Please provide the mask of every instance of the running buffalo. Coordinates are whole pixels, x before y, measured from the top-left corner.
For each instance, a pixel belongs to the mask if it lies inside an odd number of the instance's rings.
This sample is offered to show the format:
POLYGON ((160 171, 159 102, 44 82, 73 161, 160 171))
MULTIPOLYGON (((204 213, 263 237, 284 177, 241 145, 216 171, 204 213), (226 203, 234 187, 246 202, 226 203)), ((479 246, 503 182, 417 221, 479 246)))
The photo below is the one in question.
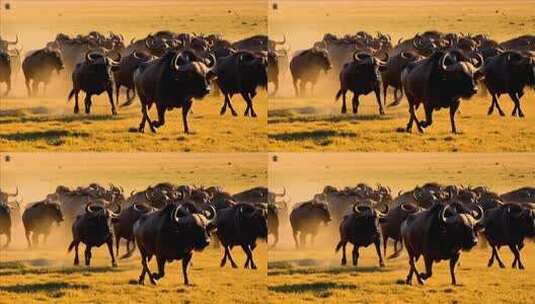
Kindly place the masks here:
POLYGON ((420 133, 424 129, 432 124, 433 111, 443 108, 449 108, 450 112, 451 129, 453 133, 457 133, 455 122, 455 116, 460 104, 460 98, 469 98, 478 92, 476 81, 483 75, 479 69, 483 64, 483 60, 481 56, 477 55, 474 61, 468 59, 459 51, 437 51, 428 58, 409 64, 402 74, 402 85, 409 103, 409 108, 410 118, 406 128, 407 133, 411 131, 413 122, 415 122, 420 133), (423 104, 426 116, 426 121, 419 121, 416 115, 416 110, 420 104, 423 104))
POLYGON ((420 284, 424 284, 424 281, 432 276, 432 268, 433 262, 437 262, 443 260, 449 260, 451 278, 453 286, 457 284, 455 273, 455 267, 458 262, 461 250, 467 251, 473 248, 477 244, 478 240, 476 229, 479 221, 483 218, 483 212, 481 208, 477 214, 467 213, 459 213, 450 205, 444 205, 437 203, 430 208, 424 211, 409 215, 406 221, 404 221, 401 227, 401 235, 405 246, 409 256, 409 272, 405 282, 412 285, 412 277, 415 273, 417 279, 420 284), (415 264, 421 255, 423 256, 426 269, 426 273, 419 273, 415 264))
POLYGON ((180 53, 173 51, 168 51, 161 57, 148 63, 141 65, 134 74, 134 79, 135 87, 141 102, 142 119, 139 128, 139 132, 144 132, 145 125, 148 121, 151 132, 156 132, 156 128, 163 126, 165 123, 165 112, 174 108, 182 108, 182 116, 185 133, 189 133, 189 129, 187 121, 187 116, 192 105, 192 99, 196 98, 200 99, 207 95, 210 91, 209 81, 216 76, 212 69, 215 64, 215 57, 210 56, 210 60, 202 60, 188 52, 184 53, 180 53), (152 121, 148 115, 148 110, 155 103, 158 114, 158 121, 152 121))
POLYGON ((340 82, 340 89, 336 95, 337 101, 342 95, 342 103, 341 113, 347 113, 346 102, 346 94, 349 89, 353 93, 352 108, 354 114, 358 113, 359 99, 359 95, 368 95, 371 91, 375 93, 376 98, 379 108, 380 115, 385 115, 380 96, 381 72, 386 71, 386 62, 379 59, 371 54, 362 52, 355 52, 353 55, 353 61, 344 64, 339 76, 340 82))
POLYGON ((326 225, 331 221, 331 216, 327 204, 314 200, 305 202, 294 207, 290 214, 290 223, 292 228, 293 236, 296 248, 304 248, 306 241, 306 236, 311 234, 311 244, 313 244, 315 236, 318 234, 319 227, 322 222, 326 225), (299 243, 298 240, 298 233, 299 235, 299 243))
POLYGON ((69 101, 74 96, 75 98, 74 113, 78 113, 79 109, 78 96, 80 91, 84 91, 86 93, 84 102, 85 106, 85 113, 89 115, 92 103, 91 99, 92 95, 99 95, 105 91, 107 93, 112 110, 113 115, 117 114, 116 108, 113 100, 114 78, 113 73, 119 69, 119 65, 117 62, 106 56, 98 53, 88 52, 85 57, 84 61, 77 64, 72 74, 73 87, 68 97, 69 101))
POLYGON ((0 51, 0 84, 5 82, 6 86, 6 91, 2 96, 4 97, 8 95, 11 89, 11 71, 12 73, 10 56, 8 53, 0 51))
POLYGON ((54 222, 58 225, 64 220, 62 211, 59 204, 48 200, 44 200, 33 204, 24 211, 22 215, 22 219, 25 230, 25 234, 29 249, 30 248, 38 246, 38 241, 39 235, 43 235, 44 237, 43 243, 45 244, 51 229, 51 227, 54 222), (32 239, 30 242, 30 234, 32 239))
POLYGON ((290 69, 292 76, 295 93, 296 96, 304 95, 306 86, 307 83, 311 83, 311 92, 312 92, 322 69, 326 74, 332 67, 327 51, 317 48, 311 48, 297 53, 290 61, 290 69), (299 89, 297 88, 299 83, 299 89))
POLYGON ((46 87, 50 81, 51 75, 55 69, 58 74, 64 67, 62 57, 59 51, 48 48, 44 48, 29 53, 25 58, 22 64, 22 67, 25 78, 25 83, 29 97, 37 95, 39 83, 44 83, 44 87, 43 91, 46 91, 46 87), (30 81, 31 83, 31 89, 30 86, 30 81))
POLYGON ((134 225, 134 235, 141 257, 142 271, 138 283, 143 285, 145 276, 147 273, 151 283, 156 285, 156 280, 164 277, 165 273, 165 263, 175 260, 182 260, 182 270, 184 278, 184 284, 188 285, 189 281, 187 273, 187 269, 193 254, 193 250, 200 251, 207 247, 210 241, 209 226, 215 218, 215 210, 200 214, 192 214, 183 207, 173 204, 169 204, 162 209, 155 212, 144 214, 134 225), (148 267, 148 261, 155 255, 158 267, 158 273, 152 273, 148 267))

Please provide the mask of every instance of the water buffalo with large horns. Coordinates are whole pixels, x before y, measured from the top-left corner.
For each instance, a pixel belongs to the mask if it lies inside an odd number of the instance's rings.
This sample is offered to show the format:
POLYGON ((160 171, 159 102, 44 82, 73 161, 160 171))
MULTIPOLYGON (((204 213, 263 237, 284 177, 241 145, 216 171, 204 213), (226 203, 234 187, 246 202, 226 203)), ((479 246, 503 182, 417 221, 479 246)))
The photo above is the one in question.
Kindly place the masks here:
POLYGON ((457 284, 455 273, 455 267, 458 262, 461 250, 467 251, 473 248, 477 244, 478 240, 476 229, 479 221, 483 219, 483 210, 479 207, 478 212, 470 213, 459 213, 450 205, 445 205, 438 203, 424 211, 409 215, 406 221, 404 221, 401 227, 401 233, 403 241, 409 257, 409 272, 406 279, 406 284, 412 284, 412 275, 415 275, 419 283, 423 284, 425 280, 432 276, 432 268, 433 262, 437 262, 443 260, 449 260, 451 278, 453 286, 457 284), (415 265, 420 256, 423 256, 425 264, 426 273, 419 273, 415 265))
POLYGON ((232 267, 236 268, 237 266, 231 255, 231 249, 235 246, 241 246, 247 257, 243 268, 257 269, 253 256, 253 252, 256 247, 256 242, 258 238, 267 239, 267 233, 266 212, 262 208, 244 203, 240 203, 231 207, 221 210, 216 221, 217 231, 217 235, 224 249, 224 255, 219 266, 223 267, 226 263, 227 258, 229 259, 232 267))
POLYGON ((135 223, 142 215, 156 210, 155 208, 143 203, 138 203, 134 202, 133 204, 125 208, 119 215, 113 225, 115 237, 116 252, 115 253, 118 257, 119 253, 119 247, 120 241, 123 237, 127 241, 126 246, 127 252, 120 258, 126 258, 131 256, 135 249, 135 241, 133 233, 133 227, 135 223), (132 244, 132 247, 129 246, 132 244))
POLYGON ((133 76, 138 67, 143 63, 148 62, 154 58, 146 52, 139 51, 135 51, 121 58, 119 62, 119 68, 115 71, 114 75, 115 87, 116 99, 115 101, 118 105, 119 101, 119 97, 120 89, 122 86, 126 87, 126 96, 127 100, 125 102, 122 106, 126 106, 131 104, 136 94, 133 76), (130 92, 132 92, 132 96, 130 96, 130 92))
POLYGON ((37 95, 39 83, 43 83, 44 85, 43 92, 45 92, 47 86, 50 81, 51 75, 54 70, 59 74, 59 73, 64 67, 62 56, 59 51, 48 48, 44 48, 29 53, 23 61, 22 68, 25 78, 25 83, 29 97, 37 95), (31 82, 31 88, 29 87, 31 82))
POLYGON ((180 205, 170 204, 160 210, 143 215, 134 225, 134 235, 141 257, 142 270, 138 283, 143 285, 145 276, 147 273, 151 283, 156 285, 156 280, 163 278, 165 274, 165 263, 175 260, 182 260, 182 269, 185 285, 189 284, 187 270, 194 251, 201 251, 209 245, 210 241, 210 228, 216 216, 215 210, 211 209, 199 214, 196 213, 192 214, 180 205), (158 267, 158 273, 152 273, 148 267, 148 261, 155 255, 158 267))
POLYGON ((292 228, 293 236, 296 248, 304 248, 306 244, 306 236, 311 235, 311 244, 314 244, 314 239, 318 232, 321 223, 328 224, 331 220, 331 216, 327 204, 321 201, 314 200, 302 203, 295 206, 290 214, 290 223, 292 228), (299 242, 298 239, 298 234, 299 236, 299 242))
POLYGON ((64 220, 62 212, 59 204, 48 200, 44 200, 31 205, 26 209, 24 211, 22 215, 22 220, 25 230, 25 234, 29 249, 30 248, 38 246, 38 241, 39 235, 43 235, 44 237, 43 243, 45 244, 54 222, 58 225, 64 220), (30 234, 32 239, 30 242, 30 234))
POLYGON ((266 88, 268 80, 267 75, 267 57, 262 54, 254 53, 250 51, 241 51, 222 58, 218 62, 216 69, 217 78, 216 82, 224 96, 224 102, 220 112, 221 116, 225 113, 228 106, 233 116, 238 115, 232 106, 231 99, 234 94, 240 94, 246 103, 246 109, 243 116, 257 117, 257 115, 254 110, 253 105, 253 100, 257 93, 257 88, 260 87, 266 88))
POLYGON ((304 95, 307 82, 311 84, 311 92, 312 92, 322 69, 326 74, 332 67, 327 51, 317 48, 312 48, 298 52, 297 52, 290 62, 290 69, 292 76, 294 89, 296 96, 304 95), (299 83, 299 89, 297 88, 299 83))
POLYGON ((403 243, 401 239, 401 225, 406 219, 409 215, 419 211, 420 208, 410 203, 402 203, 390 209, 386 214, 383 221, 381 223, 381 231, 383 239, 383 256, 386 257, 387 255, 387 247, 388 239, 391 238, 394 240, 394 253, 388 258, 394 258, 398 256, 401 252, 403 248, 403 243), (398 250, 398 242, 400 246, 398 250))
POLYGON ((73 87, 68 96, 68 100, 75 98, 74 113, 78 113, 79 109, 78 96, 80 91, 84 91, 86 95, 84 101, 86 115, 90 113, 92 103, 91 99, 92 95, 99 95, 104 92, 106 92, 111 106, 112 115, 117 115, 116 107, 113 100, 114 78, 113 73, 119 69, 119 63, 102 54, 94 52, 88 52, 85 57, 84 61, 77 64, 72 74, 73 87))
POLYGON ((502 246, 508 246, 514 255, 514 260, 512 264, 512 268, 525 269, 521 259, 520 252, 524 246, 524 238, 535 236, 535 209, 515 203, 508 203, 489 210, 485 213, 485 218, 480 224, 484 229, 483 234, 492 248, 492 253, 488 263, 488 267, 492 267, 495 257, 501 269, 505 267, 500 257, 498 249, 502 246))
POLYGON ((200 99, 210 93, 210 80, 216 76, 212 69, 215 65, 215 57, 211 56, 206 60, 198 57, 191 52, 181 52, 169 51, 161 57, 146 64, 142 64, 134 74, 134 82, 141 104, 142 119, 139 128, 139 132, 144 132, 144 128, 147 121, 152 132, 156 132, 156 128, 163 126, 165 123, 165 112, 169 109, 178 108, 182 108, 182 117, 185 132, 189 134, 189 129, 187 121, 187 116, 192 105, 192 98, 200 99), (158 114, 158 121, 152 121, 148 115, 148 110, 155 103, 158 114))
POLYGON ((92 257, 91 251, 92 247, 99 247, 104 244, 107 245, 112 262, 112 267, 117 267, 115 256, 113 250, 114 235, 113 230, 112 223, 116 222, 121 209, 120 205, 117 205, 118 209, 114 212, 99 203, 89 202, 85 208, 85 214, 78 215, 72 226, 72 231, 73 239, 68 248, 69 253, 74 247, 75 251, 74 265, 79 265, 79 256, 78 251, 80 242, 86 245, 84 254, 85 260, 85 265, 90 266, 91 257, 92 257))
POLYGON ((423 132, 423 128, 429 127, 433 121, 433 111, 443 108, 449 108, 450 115, 451 129, 453 133, 457 133, 455 122, 455 115, 459 107, 461 98, 469 98, 476 94, 478 89, 476 82, 483 74, 480 70, 483 64, 483 60, 481 56, 477 55, 474 60, 468 59, 459 51, 438 51, 426 59, 411 63, 404 70, 401 77, 404 91, 408 100, 410 117, 406 127, 407 132, 411 131, 413 124, 415 121, 419 132, 423 132), (426 117, 426 121, 419 121, 416 115, 416 110, 420 104, 423 104, 426 117))
POLYGON ((340 84, 340 89, 336 95, 337 101, 342 95, 342 104, 341 113, 347 113, 346 102, 346 94, 349 89, 353 93, 352 108, 354 114, 358 113, 359 99, 359 95, 366 95, 374 91, 379 108, 380 115, 385 115, 380 95, 381 75, 380 73, 386 70, 386 60, 384 61, 368 53, 360 52, 355 52, 353 55, 353 61, 344 64, 339 76, 340 84))
MULTIPOLYGON (((353 265, 357 266, 359 255, 359 247, 367 247, 372 244, 374 244, 379 258, 379 263, 380 267, 385 267, 380 248, 382 238, 381 233, 380 223, 384 221, 385 215, 384 213, 376 210, 372 207, 355 203, 353 206, 353 212, 344 216, 343 220, 340 224, 339 228, 340 236, 340 240, 336 247, 336 253, 342 248, 342 257, 341 264, 345 266, 347 262, 346 255, 346 246, 348 242, 353 244, 352 259, 353 265)), ((386 211, 388 213, 388 207, 386 211)))
POLYGON ((422 59, 424 57, 416 53, 408 51, 403 51, 389 58, 386 64, 386 69, 382 71, 381 76, 383 92, 383 101, 386 105, 387 97, 387 90, 390 86, 394 88, 394 101, 388 106, 395 106, 399 104, 403 96, 403 88, 401 82, 401 74, 404 68, 411 62, 422 59))
POLYGON ((489 59, 483 69, 485 78, 484 83, 492 96, 492 100, 488 112, 489 115, 493 113, 495 106, 501 116, 505 115, 498 102, 499 95, 508 94, 514 103, 514 108, 512 112, 512 116, 524 117, 520 104, 520 100, 524 94, 524 88, 527 86, 535 87, 535 58, 516 51, 507 51, 489 59))

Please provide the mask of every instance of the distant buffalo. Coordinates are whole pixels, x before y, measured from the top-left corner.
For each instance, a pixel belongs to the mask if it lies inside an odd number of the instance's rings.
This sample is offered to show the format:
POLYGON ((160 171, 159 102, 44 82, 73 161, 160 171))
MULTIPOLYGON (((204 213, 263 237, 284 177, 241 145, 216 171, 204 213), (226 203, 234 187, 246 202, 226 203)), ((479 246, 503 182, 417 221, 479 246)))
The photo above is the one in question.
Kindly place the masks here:
POLYGON ((22 220, 24 225, 26 238, 29 248, 38 246, 38 239, 39 235, 43 235, 44 237, 43 243, 45 244, 51 229, 51 227, 54 222, 58 225, 64 220, 63 215, 59 204, 46 200, 44 200, 33 204, 24 211, 22 215, 22 220), (30 241, 30 236, 31 234, 32 241, 30 241))
POLYGON ((311 92, 312 92, 322 69, 326 74, 332 67, 328 54, 325 50, 314 48, 309 49, 298 52, 290 61, 290 69, 292 76, 295 93, 296 96, 304 95, 307 82, 311 84, 311 92))
POLYGON ((47 48, 44 48, 39 50, 31 52, 25 58, 22 64, 22 67, 25 78, 25 83, 29 97, 37 95, 39 83, 43 83, 44 85, 43 91, 46 91, 46 87, 50 81, 51 75, 54 70, 58 73, 64 68, 62 57, 59 51, 47 48), (31 82, 31 88, 29 87, 31 82))

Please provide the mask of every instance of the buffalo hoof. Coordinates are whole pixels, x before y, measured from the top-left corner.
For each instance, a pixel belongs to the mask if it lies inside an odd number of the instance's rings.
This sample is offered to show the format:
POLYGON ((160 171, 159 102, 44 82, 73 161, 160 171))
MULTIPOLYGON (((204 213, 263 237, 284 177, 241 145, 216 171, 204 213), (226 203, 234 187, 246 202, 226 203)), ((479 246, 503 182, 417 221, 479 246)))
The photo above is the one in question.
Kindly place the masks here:
POLYGON ((74 108, 74 113, 77 114, 79 113, 79 109, 78 108, 74 108))
POLYGON ((113 116, 117 115, 117 111, 116 110, 112 110, 112 115, 115 115, 113 116))
POLYGON ((73 265, 75 266, 79 266, 79 261, 75 261, 73 265))
POLYGON ((505 268, 505 265, 503 263, 499 263, 499 267, 503 269, 505 268))
POLYGON ((118 264, 115 262, 113 262, 112 265, 112 267, 116 268, 117 266, 118 268, 118 264))
POLYGON ((505 116, 505 113, 503 111, 499 111, 499 115, 503 117, 505 116))
POLYGON ((380 267, 383 267, 381 268, 385 267, 385 266, 384 262, 380 262, 380 267))
POLYGON ((524 270, 524 268, 525 270, 524 265, 520 264, 518 268, 521 270, 524 270))
POLYGON ((239 115, 234 111, 231 111, 232 116, 236 117, 237 116, 239 115))
MULTIPOLYGON (((251 267, 251 269, 257 269, 257 267, 254 263, 251 267)), ((522 267, 521 269, 523 269, 522 267)))
POLYGON ((238 268, 238 266, 234 263, 231 264, 232 268, 238 268))
POLYGON ((385 115, 385 113, 382 109, 380 112, 380 115, 385 115))
POLYGON ((342 115, 343 114, 347 113, 347 109, 346 108, 342 108, 341 111, 342 115))
POLYGON ((524 118, 525 116, 523 112, 520 112, 518 116, 521 118, 524 118))
POLYGON ((140 285, 144 285, 144 280, 142 280, 141 277, 138 281, 139 286, 140 285))
POLYGON ((342 259, 341 261, 341 265, 344 266, 347 264, 347 260, 346 259, 342 259))

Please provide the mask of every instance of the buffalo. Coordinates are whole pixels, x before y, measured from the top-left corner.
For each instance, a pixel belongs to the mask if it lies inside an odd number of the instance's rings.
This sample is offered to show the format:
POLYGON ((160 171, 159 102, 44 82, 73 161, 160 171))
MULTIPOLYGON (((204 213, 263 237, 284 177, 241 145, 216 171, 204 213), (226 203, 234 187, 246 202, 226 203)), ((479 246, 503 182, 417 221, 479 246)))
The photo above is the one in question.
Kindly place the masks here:
POLYGON ((192 98, 202 98, 210 92, 209 82, 215 75, 212 69, 215 64, 215 59, 212 55, 208 61, 202 60, 190 53, 178 53, 174 51, 168 51, 161 57, 146 64, 141 65, 134 74, 134 79, 135 87, 141 102, 142 119, 139 128, 139 132, 143 132, 147 121, 152 132, 156 132, 156 128, 163 126, 165 123, 165 111, 175 108, 182 108, 182 116, 185 133, 189 133, 189 129, 187 121, 187 116, 192 105, 192 98), (155 102, 158 114, 158 120, 153 122, 148 115, 148 110, 155 102))
POLYGON ((499 255, 499 248, 502 246, 508 246, 514 255, 514 260, 512 264, 512 268, 525 269, 519 253, 524 246, 524 238, 535 236, 535 210, 526 206, 514 203, 507 203, 486 211, 484 220, 479 224, 483 230, 483 234, 492 248, 492 253, 488 263, 488 267, 492 267, 495 257, 498 262, 500 269, 505 267, 499 255))
POLYGON ((304 248, 306 241, 306 236, 311 234, 311 244, 313 244, 315 236, 317 235, 319 227, 322 222, 326 225, 331 221, 331 215, 327 206, 327 204, 314 200, 312 201, 304 202, 294 207, 290 214, 290 223, 292 228, 294 241, 296 248, 304 248), (297 238, 299 233, 299 243, 297 238))
POLYGON ((22 215, 22 219, 25 230, 25 234, 29 249, 30 248, 38 246, 38 241, 39 235, 43 235, 44 237, 43 243, 45 244, 51 229, 51 227, 54 222, 58 225, 64 220, 62 211, 59 204, 48 200, 44 200, 33 204, 24 211, 22 215), (30 236, 31 235, 32 239, 30 242, 30 236))
POLYGON ((320 71, 328 72, 332 67, 327 51, 317 48, 311 48, 297 53, 290 61, 290 69, 293 81, 293 84, 296 96, 304 95, 306 86, 307 83, 311 83, 311 92, 313 92, 314 87, 318 79, 320 71), (298 87, 298 82, 299 84, 299 90, 298 87))
POLYGON ((135 223, 142 215, 155 210, 154 208, 144 204, 133 203, 133 204, 124 209, 119 215, 116 220, 113 224, 113 228, 115 236, 116 251, 115 253, 118 257, 119 253, 119 244, 121 239, 123 238, 127 240, 126 247, 127 251, 122 258, 125 258, 131 256, 135 249, 135 242, 133 232, 133 227, 135 223), (132 248, 129 247, 132 242, 132 248))
POLYGON ((257 268, 253 258, 253 252, 256 247, 257 238, 266 239, 268 232, 266 220, 266 212, 261 208, 245 203, 240 203, 231 207, 221 210, 218 215, 216 222, 217 232, 217 236, 224 248, 224 255, 219 266, 223 267, 226 264, 227 256, 230 261, 232 268, 238 268, 231 255, 231 249, 235 246, 241 246, 247 257, 244 268, 256 269, 257 268))
POLYGON ((182 207, 174 204, 167 204, 163 209, 142 215, 140 219, 134 225, 134 235, 141 257, 142 271, 138 281, 139 284, 143 284, 145 276, 147 273, 151 283, 156 285, 156 280, 164 277, 165 273, 165 263, 175 260, 182 260, 182 270, 184 278, 184 284, 189 284, 189 280, 187 274, 187 269, 193 254, 193 250, 200 251, 207 247, 210 241, 209 226, 215 218, 215 210, 201 214, 192 214, 182 207), (156 256, 158 267, 158 273, 152 273, 148 267, 148 261, 152 256, 156 256))
POLYGON ((383 91, 383 101, 386 105, 387 94, 387 90, 391 85, 394 89, 394 101, 388 106, 394 106, 399 104, 403 96, 403 88, 401 82, 401 74, 403 70, 409 63, 424 58, 414 52, 404 51, 396 55, 389 58, 386 64, 385 69, 381 74, 382 85, 383 91), (398 97, 398 92, 400 93, 398 97))
POLYGON ((402 74, 402 82, 405 93, 409 103, 409 108, 410 118, 406 128, 407 133, 411 131, 413 122, 415 121, 419 132, 423 132, 423 129, 431 125, 433 111, 443 108, 449 108, 450 112, 450 119, 452 132, 457 133, 455 122, 455 115, 460 104, 460 98, 469 98, 478 92, 476 81, 483 75, 479 69, 483 64, 483 60, 481 56, 477 54, 475 62, 469 60, 459 51, 437 51, 427 58, 416 62, 410 63, 405 69, 402 74), (422 102, 426 116, 426 120, 421 122, 416 116, 416 110, 422 102))
POLYGON ((490 58, 484 67, 484 83, 492 96, 492 101, 488 111, 489 115, 493 113, 495 105, 501 117, 505 115, 499 105, 498 100, 499 96, 507 93, 514 103, 514 108, 511 116, 525 117, 520 106, 520 100, 524 94, 524 88, 527 86, 535 87, 535 60, 529 56, 515 51, 508 51, 491 58, 490 58))
POLYGON ((123 85, 127 89, 126 94, 127 101, 122 105, 125 106, 129 105, 133 100, 136 94, 133 76, 137 68, 143 63, 150 61, 153 58, 148 53, 135 51, 119 59, 119 65, 118 70, 115 71, 114 76, 115 83, 116 103, 119 104, 119 97, 120 89, 123 85), (130 96, 130 92, 132 92, 132 96, 130 96))
POLYGON ((403 223, 401 227, 401 235, 406 249, 409 256, 409 272, 406 279, 406 284, 411 284, 413 274, 415 274, 417 279, 420 284, 424 284, 424 281, 432 276, 432 268, 433 262, 437 262, 443 260, 449 260, 451 278, 453 286, 457 284, 455 273, 455 268, 460 256, 460 250, 468 251, 474 247, 478 243, 477 231, 478 223, 483 217, 483 212, 480 208, 478 214, 464 213, 457 213, 451 205, 443 205, 437 202, 429 209, 409 215, 407 219, 403 223), (415 264, 421 255, 423 256, 426 269, 426 273, 419 273, 415 264))
POLYGON ((340 224, 339 230, 340 234, 340 240, 336 247, 336 253, 342 248, 342 257, 341 264, 346 266, 346 246, 348 242, 353 244, 352 259, 353 265, 357 266, 359 255, 359 247, 368 247, 372 242, 375 246, 379 260, 380 268, 385 266, 381 253, 380 246, 382 237, 381 232, 380 223, 384 221, 385 215, 369 206, 361 205, 357 203, 353 207, 353 212, 345 216, 340 224))
POLYGON ((91 99, 92 95, 99 95, 104 92, 107 93, 112 110, 113 115, 117 114, 116 108, 113 99, 114 80, 113 73, 119 69, 119 65, 117 62, 106 56, 98 53, 88 52, 85 57, 84 61, 77 64, 72 74, 73 87, 69 94, 68 99, 69 101, 74 96, 75 100, 74 113, 78 113, 79 109, 78 96, 80 91, 84 91, 86 95, 84 100, 85 110, 85 114, 90 114, 91 105, 92 103, 91 99))
POLYGON ((220 112, 221 115, 225 114, 227 106, 229 107, 233 116, 238 115, 232 106, 231 99, 232 95, 239 93, 246 102, 246 109, 243 116, 257 117, 253 107, 253 99, 257 93, 256 91, 258 87, 267 87, 268 78, 267 75, 267 59, 264 55, 255 53, 248 51, 241 51, 222 58, 218 62, 216 69, 217 78, 216 82, 224 96, 224 102, 220 112))
POLYGON ((361 52, 355 52, 353 55, 353 61, 344 64, 339 76, 340 82, 340 89, 336 95, 337 101, 342 95, 342 103, 341 113, 347 113, 346 102, 346 93, 349 89, 353 93, 352 108, 354 114, 358 113, 359 99, 359 95, 366 95, 374 91, 378 103, 380 115, 385 115, 380 96, 381 72, 386 71, 386 62, 379 59, 367 53, 361 52))
POLYGON ((51 75, 55 69, 58 74, 64 67, 62 57, 59 51, 48 48, 45 48, 29 53, 25 58, 22 64, 22 67, 25 78, 25 83, 29 97, 37 95, 39 83, 44 83, 44 87, 43 91, 46 91, 46 87, 50 81, 51 75), (30 81, 31 83, 31 89, 30 86, 30 81))
POLYGON ((111 211, 101 204, 91 202, 86 205, 84 214, 78 215, 72 226, 72 231, 73 239, 68 248, 69 253, 74 247, 75 251, 74 265, 79 265, 79 256, 78 251, 80 242, 85 244, 85 265, 90 267, 91 255, 92 257, 91 251, 92 247, 99 247, 105 243, 107 245, 111 258, 113 267, 117 267, 115 256, 113 250, 113 246, 114 236, 112 224, 116 222, 119 213, 120 213, 121 208, 118 204, 118 210, 115 212, 111 211))
POLYGON ((391 238, 394 240, 394 253, 388 258, 393 258, 399 256, 403 248, 403 243, 401 239, 401 225, 406 219, 409 215, 419 211, 418 207, 412 204, 408 203, 402 203, 395 207, 390 209, 386 214, 382 222, 380 223, 381 227, 381 232, 383 240, 383 254, 386 258, 387 254, 387 247, 388 239, 391 238), (398 243, 402 246, 398 249, 398 243))

